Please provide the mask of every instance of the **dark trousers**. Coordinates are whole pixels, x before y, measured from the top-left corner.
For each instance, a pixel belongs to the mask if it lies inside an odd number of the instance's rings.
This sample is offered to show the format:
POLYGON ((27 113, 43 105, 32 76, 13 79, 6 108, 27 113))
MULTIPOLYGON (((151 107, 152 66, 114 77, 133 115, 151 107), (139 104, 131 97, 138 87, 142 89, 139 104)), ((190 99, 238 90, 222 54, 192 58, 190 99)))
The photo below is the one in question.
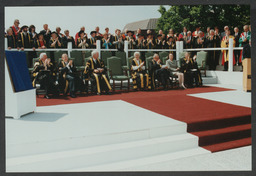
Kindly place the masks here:
POLYGON ((168 85, 169 75, 169 71, 166 69, 159 69, 155 71, 156 79, 160 82, 161 82, 164 87, 166 87, 168 85))
POLYGON ((239 64, 239 60, 241 51, 239 50, 234 50, 234 55, 236 63, 237 64, 239 64))
POLYGON ((214 55, 214 51, 208 51, 208 55, 207 64, 209 66, 209 70, 215 70, 216 66, 214 55))

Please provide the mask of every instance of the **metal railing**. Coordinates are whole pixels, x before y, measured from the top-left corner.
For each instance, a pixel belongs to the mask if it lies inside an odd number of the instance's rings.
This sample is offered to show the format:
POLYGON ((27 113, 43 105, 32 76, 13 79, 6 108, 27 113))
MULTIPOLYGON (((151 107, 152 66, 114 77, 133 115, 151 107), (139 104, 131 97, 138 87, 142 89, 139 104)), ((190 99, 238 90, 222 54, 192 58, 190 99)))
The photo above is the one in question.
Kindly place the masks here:
MULTIPOLYGON (((179 55, 181 52, 188 51, 209 51, 228 50, 229 52, 229 61, 232 61, 233 59, 233 51, 236 50, 241 50, 244 48, 242 47, 233 47, 233 39, 229 39, 229 47, 227 48, 198 48, 184 49, 183 46, 183 41, 176 41, 176 49, 128 49, 128 41, 124 41, 124 51, 126 54, 126 58, 128 58, 128 56, 129 52, 133 51, 146 52, 156 52, 167 51, 165 52, 175 51, 176 53, 176 58, 177 62, 179 59, 179 55)), ((24 51, 67 51, 68 55, 68 57, 71 57, 71 52, 74 51, 88 51, 97 50, 99 53, 99 57, 101 57, 101 51, 119 51, 116 49, 102 49, 101 46, 101 42, 102 41, 98 40, 96 42, 96 48, 72 48, 72 42, 69 42, 67 48, 58 48, 54 49, 50 48, 42 49, 24 49, 24 51)), ((228 69, 229 72, 233 72, 233 62, 229 62, 228 69)), ((7 38, 5 38, 5 48, 7 51, 8 47, 7 42, 7 38)), ((21 48, 20 50, 14 49, 10 49, 13 51, 21 51, 21 48)))

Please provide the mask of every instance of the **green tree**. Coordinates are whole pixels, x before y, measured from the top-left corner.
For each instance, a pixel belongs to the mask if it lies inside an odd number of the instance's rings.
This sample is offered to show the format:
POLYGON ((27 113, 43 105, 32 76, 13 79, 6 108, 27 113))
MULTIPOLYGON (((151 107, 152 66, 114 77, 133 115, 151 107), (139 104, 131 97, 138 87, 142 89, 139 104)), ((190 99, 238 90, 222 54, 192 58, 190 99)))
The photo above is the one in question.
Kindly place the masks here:
POLYGON ((223 30, 223 27, 227 25, 232 29, 237 26, 241 30, 245 24, 250 24, 250 6, 248 5, 189 5, 184 6, 171 6, 167 11, 165 7, 161 6, 158 11, 161 15, 158 21, 157 27, 157 31, 161 29, 166 33, 168 33, 169 29, 173 29, 175 33, 180 33, 185 25, 189 30, 194 31, 197 25, 201 26, 201 30, 205 31, 207 27, 215 28, 213 27, 217 26, 221 30, 223 30))

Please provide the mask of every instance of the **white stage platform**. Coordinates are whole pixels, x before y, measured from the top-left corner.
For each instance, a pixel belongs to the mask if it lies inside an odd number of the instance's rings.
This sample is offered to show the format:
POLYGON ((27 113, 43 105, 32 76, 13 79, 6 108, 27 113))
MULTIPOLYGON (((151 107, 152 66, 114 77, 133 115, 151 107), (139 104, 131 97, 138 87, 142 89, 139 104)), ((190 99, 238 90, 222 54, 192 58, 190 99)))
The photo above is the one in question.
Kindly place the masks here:
MULTIPOLYGON (((37 107, 36 113, 27 115, 18 120, 6 118, 6 136, 7 172, 29 172, 90 171, 172 171, 207 170, 206 163, 210 163, 208 170, 250 170, 251 166, 251 154, 249 148, 232 150, 234 152, 226 152, 223 156, 214 154, 198 146, 198 137, 190 134, 186 133, 186 124, 161 115, 120 100, 115 101, 108 101, 88 103, 62 105, 41 107, 37 107), (241 164, 238 168, 235 160, 239 160, 241 164), (174 168, 180 162, 182 166, 174 168), (233 160, 227 160, 228 157, 233 157, 233 160)), ((194 96, 243 106, 250 107, 251 97, 251 93, 246 93, 241 90, 239 86, 225 85, 210 85, 215 86, 229 88, 233 87, 234 91, 227 91, 211 93, 194 94, 189 96, 194 96), (236 100, 231 102, 232 99, 236 100)))
MULTIPOLYGON (((198 137, 190 134, 186 132, 186 124, 136 106, 120 100, 116 101, 112 101, 76 104, 52 106, 46 107, 37 107, 37 112, 26 116, 19 120, 6 119, 7 149, 7 172, 36 172, 80 170, 98 170, 104 171, 105 166, 99 167, 101 165, 123 161, 145 158, 164 154, 168 154, 169 158, 161 158, 161 161, 169 160, 172 155, 175 159, 194 155, 203 154, 211 152, 198 147, 198 137), (97 166, 97 169, 93 169, 92 166, 97 166), (189 150, 182 154, 181 151, 189 150), (176 151, 181 153, 177 156, 176 151), (20 131, 17 134, 16 130, 20 131)), ((148 159, 143 163, 142 161, 140 165, 155 163, 154 159, 148 159)), ((123 169, 125 165, 121 165, 113 170, 123 169)), ((135 162, 132 166, 139 166, 135 162)))

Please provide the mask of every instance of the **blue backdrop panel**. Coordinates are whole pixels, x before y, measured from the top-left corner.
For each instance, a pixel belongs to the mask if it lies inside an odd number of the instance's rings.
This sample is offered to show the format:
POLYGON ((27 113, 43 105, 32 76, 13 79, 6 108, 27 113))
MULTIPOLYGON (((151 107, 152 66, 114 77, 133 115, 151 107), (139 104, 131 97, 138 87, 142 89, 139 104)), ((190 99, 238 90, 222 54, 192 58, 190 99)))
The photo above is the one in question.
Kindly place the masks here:
POLYGON ((9 69, 11 80, 13 84, 15 91, 16 92, 18 92, 33 89, 32 83, 30 77, 27 65, 26 56, 25 52, 13 51, 5 51, 6 58, 9 69))

